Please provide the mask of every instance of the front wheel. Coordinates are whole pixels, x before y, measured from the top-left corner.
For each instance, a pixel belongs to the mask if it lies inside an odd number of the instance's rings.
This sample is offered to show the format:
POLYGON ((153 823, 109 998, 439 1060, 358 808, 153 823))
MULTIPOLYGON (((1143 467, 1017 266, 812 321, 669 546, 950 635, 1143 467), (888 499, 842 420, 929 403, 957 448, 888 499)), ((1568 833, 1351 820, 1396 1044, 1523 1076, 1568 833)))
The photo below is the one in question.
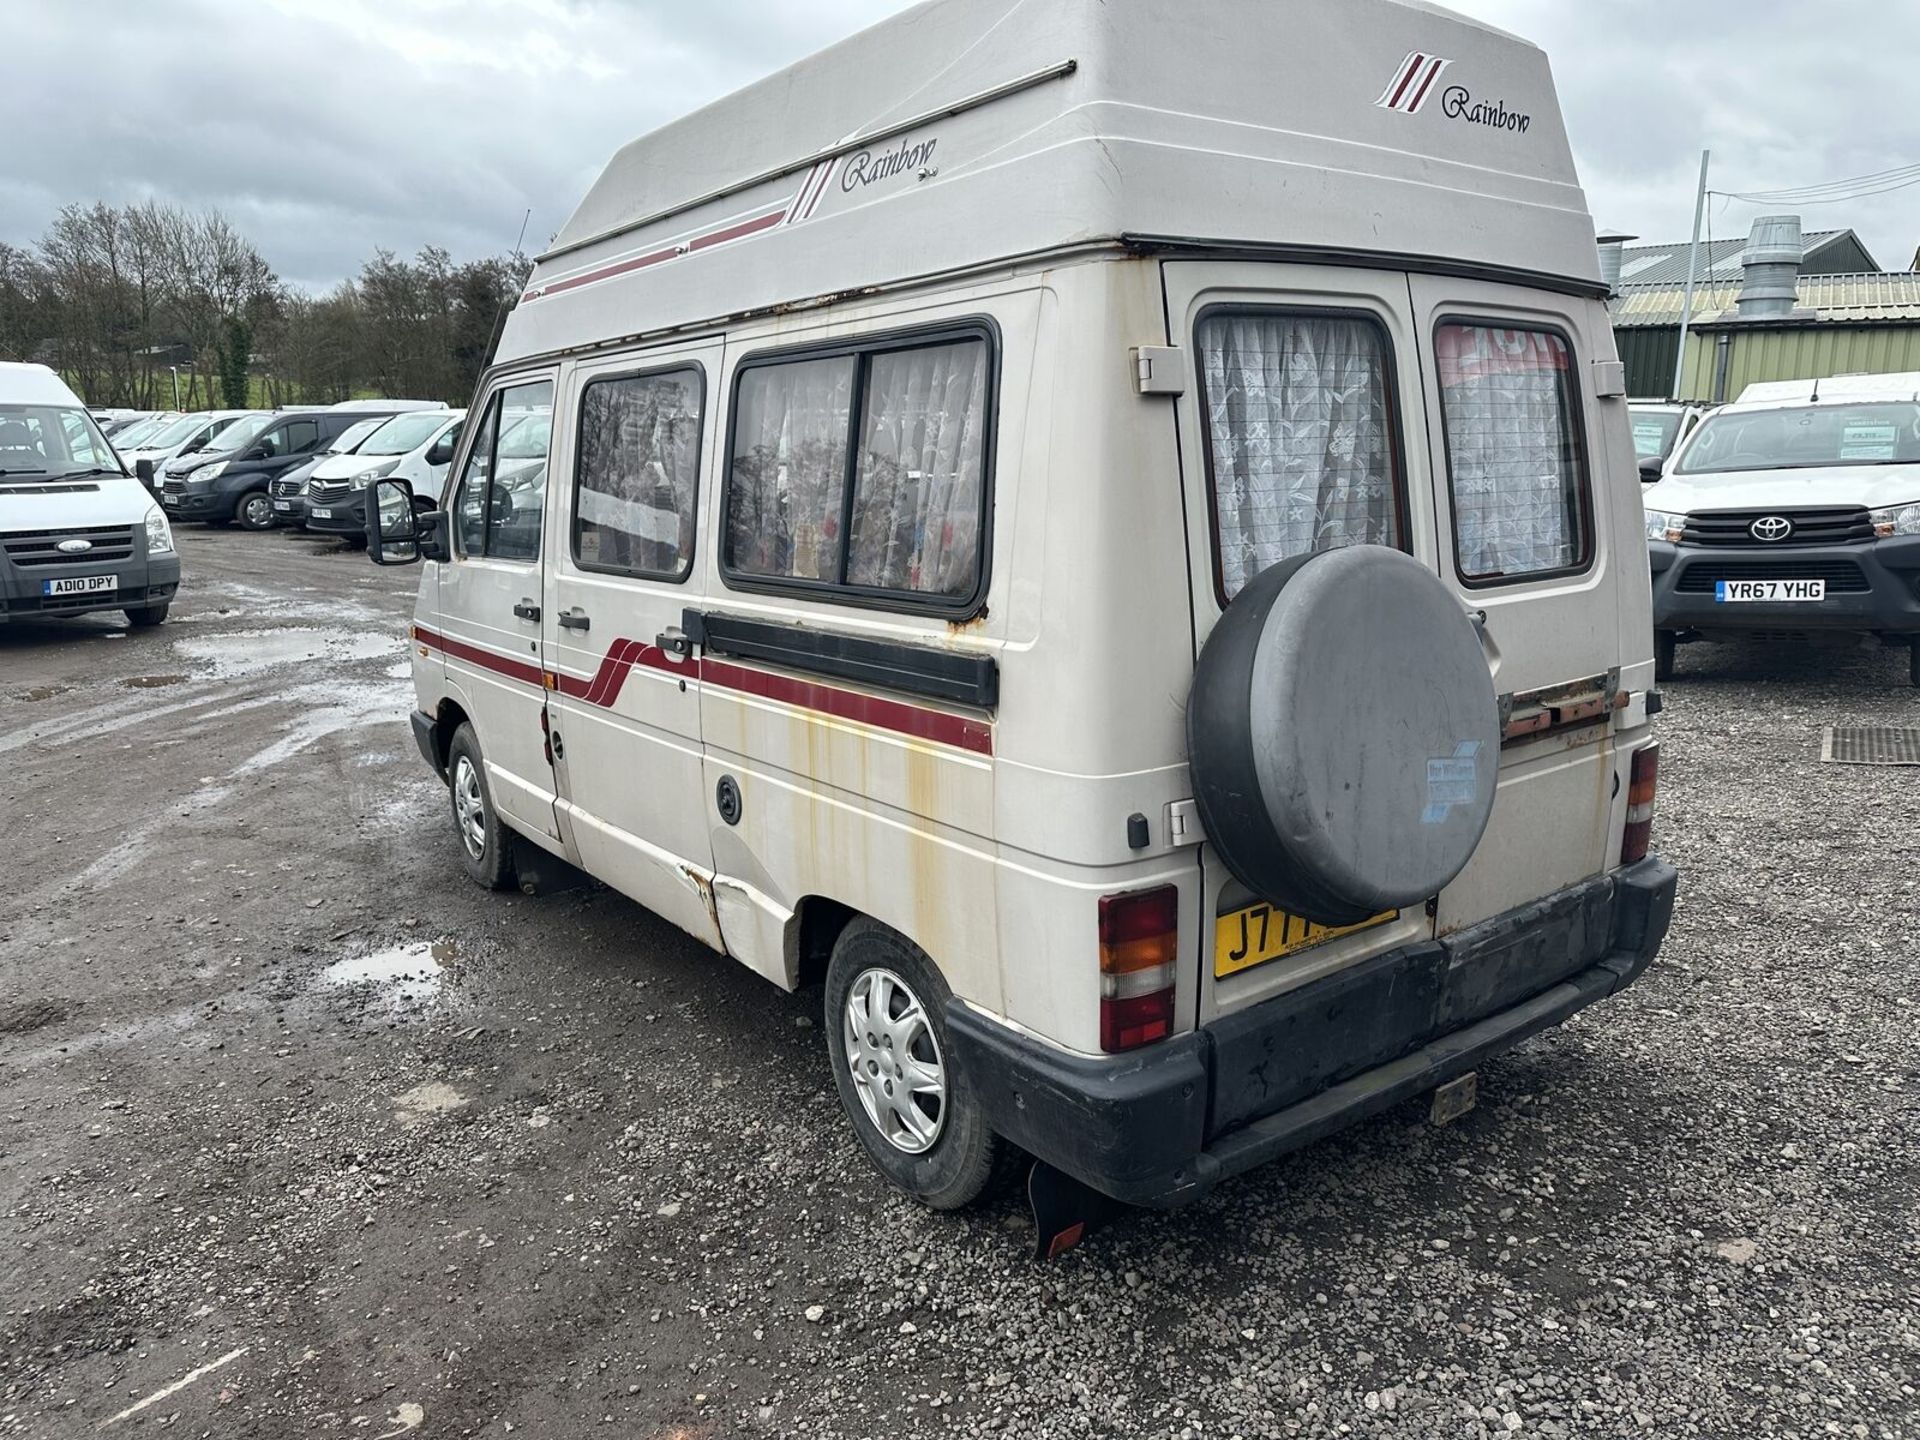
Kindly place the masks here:
POLYGON ((234 517, 243 528, 252 531, 259 531, 271 528, 273 523, 271 501, 266 491, 251 491, 241 497, 236 505, 234 517))
POLYGON ((470 723, 462 723, 457 730, 448 751, 448 772, 452 815, 460 844, 463 867, 476 883, 492 891, 512 888, 514 877, 509 837, 493 806, 478 741, 470 723))
POLYGON ((1671 631, 1655 631, 1654 640, 1655 678, 1657 682, 1669 681, 1673 676, 1677 658, 1677 635, 1671 631))
POLYGON ((162 624, 167 618, 170 608, 168 602, 155 605, 129 608, 123 612, 132 628, 151 628, 162 624))
POLYGON ((825 1026, 838 1095, 862 1146, 889 1182, 936 1210, 953 1210, 969 1205, 987 1189, 1005 1143, 989 1128, 984 1111, 956 1057, 944 1015, 950 991, 935 967, 919 950, 879 922, 861 918, 850 923, 835 943, 826 978, 825 1026))

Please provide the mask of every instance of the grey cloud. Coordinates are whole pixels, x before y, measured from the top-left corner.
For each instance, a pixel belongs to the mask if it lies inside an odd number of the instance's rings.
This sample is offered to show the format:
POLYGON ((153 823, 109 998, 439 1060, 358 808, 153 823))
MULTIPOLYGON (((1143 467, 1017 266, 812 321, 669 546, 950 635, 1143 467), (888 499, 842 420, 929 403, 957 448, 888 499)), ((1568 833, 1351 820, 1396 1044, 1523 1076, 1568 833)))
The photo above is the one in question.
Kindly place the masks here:
MULTIPOLYGON (((625 141, 902 7, 907 0, 709 0, 167 0, 92 0, 10 6, 0 56, 0 135, 11 137, 0 179, 0 241, 31 242, 65 202, 146 198, 224 209, 289 281, 321 289, 353 272, 377 245, 405 253, 439 243, 462 259, 506 248, 530 209, 530 248, 558 229, 607 157, 625 141)), ((1700 146, 1716 149, 1715 188, 1746 191, 1816 183, 1920 160, 1920 128, 1903 71, 1920 46, 1920 7, 1842 0, 1811 13, 1787 0, 1456 0, 1461 8, 1543 44, 1551 55, 1596 220, 1662 240, 1685 235, 1700 146)), ((1804 211, 1808 226, 1854 225, 1885 265, 1904 266, 1920 238, 1920 189, 1804 211)), ((1731 202, 1715 207, 1716 234, 1742 233, 1758 208, 1731 202)))

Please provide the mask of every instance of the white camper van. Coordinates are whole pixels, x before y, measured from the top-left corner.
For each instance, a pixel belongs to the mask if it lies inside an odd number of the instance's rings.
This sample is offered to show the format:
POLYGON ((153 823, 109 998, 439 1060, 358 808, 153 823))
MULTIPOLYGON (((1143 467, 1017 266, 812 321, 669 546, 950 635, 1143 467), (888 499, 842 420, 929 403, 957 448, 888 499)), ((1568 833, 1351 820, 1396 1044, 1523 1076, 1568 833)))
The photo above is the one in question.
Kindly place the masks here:
POLYGON ((445 778, 467 869, 488 886, 560 855, 785 989, 824 980, 826 1054, 853 1136, 895 1184, 941 1208, 971 1200, 1008 1144, 1112 1198, 1163 1206, 1401 1100, 1445 1087, 1451 1105, 1486 1058, 1632 983, 1665 936, 1677 877, 1647 850, 1655 784, 1649 575, 1632 438, 1590 225, 1543 54, 1503 33, 1409 0, 1219 1, 1205 15, 1147 0, 933 0, 620 151, 537 266, 475 398, 442 509, 414 527, 406 487, 375 481, 376 561, 425 559, 414 646, 419 747, 445 778), (551 418, 543 462, 503 461, 498 438, 532 414, 551 418))
POLYGON ((169 524, 144 487, 128 473, 82 402, 54 371, 44 365, 0 362, 0 622, 119 610, 135 628, 162 624, 179 585, 180 567, 169 524))

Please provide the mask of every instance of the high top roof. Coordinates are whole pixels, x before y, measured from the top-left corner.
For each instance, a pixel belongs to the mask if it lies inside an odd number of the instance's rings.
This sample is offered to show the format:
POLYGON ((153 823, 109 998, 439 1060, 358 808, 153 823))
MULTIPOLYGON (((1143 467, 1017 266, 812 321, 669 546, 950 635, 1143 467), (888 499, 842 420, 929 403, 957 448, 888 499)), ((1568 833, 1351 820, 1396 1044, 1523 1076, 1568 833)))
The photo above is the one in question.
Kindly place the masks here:
POLYGON ((502 357, 559 349, 1067 248, 1146 237, 1425 257, 1598 284, 1594 239, 1544 54, 1525 42, 1417 0, 1216 0, 1199 7, 1154 0, 931 0, 622 148, 542 258, 502 341, 502 357))

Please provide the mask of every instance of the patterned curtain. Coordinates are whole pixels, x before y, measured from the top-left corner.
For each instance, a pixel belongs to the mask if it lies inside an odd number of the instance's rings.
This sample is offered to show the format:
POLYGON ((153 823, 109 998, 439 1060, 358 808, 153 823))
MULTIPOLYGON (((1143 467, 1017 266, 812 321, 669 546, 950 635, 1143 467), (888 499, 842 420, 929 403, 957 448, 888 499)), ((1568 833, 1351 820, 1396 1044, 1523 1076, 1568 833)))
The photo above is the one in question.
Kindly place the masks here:
POLYGON ((1361 318, 1300 315, 1274 312, 1209 316, 1199 329, 1200 364, 1208 411, 1223 587, 1229 599, 1262 571, 1291 556, 1358 543, 1394 544, 1397 539, 1394 461, 1384 340, 1376 323, 1361 318))
POLYGON ((684 573, 692 550, 701 413, 698 375, 692 371, 591 382, 585 389, 580 432, 580 480, 575 549, 582 562, 648 575, 677 577, 684 573))
POLYGON ((728 555, 734 569, 747 574, 824 581, 837 581, 855 357, 841 357, 751 368, 741 378, 734 424, 732 492, 728 518, 728 555))
POLYGON ((978 575, 988 352, 984 341, 971 342, 875 355, 869 365, 847 578, 854 585, 961 597, 971 594, 978 575))
POLYGON ((1570 382, 1571 358, 1566 342, 1554 333, 1463 325, 1442 326, 1436 339, 1460 571, 1470 577, 1513 576, 1567 569, 1579 563, 1584 549, 1579 501, 1581 480, 1570 382))

